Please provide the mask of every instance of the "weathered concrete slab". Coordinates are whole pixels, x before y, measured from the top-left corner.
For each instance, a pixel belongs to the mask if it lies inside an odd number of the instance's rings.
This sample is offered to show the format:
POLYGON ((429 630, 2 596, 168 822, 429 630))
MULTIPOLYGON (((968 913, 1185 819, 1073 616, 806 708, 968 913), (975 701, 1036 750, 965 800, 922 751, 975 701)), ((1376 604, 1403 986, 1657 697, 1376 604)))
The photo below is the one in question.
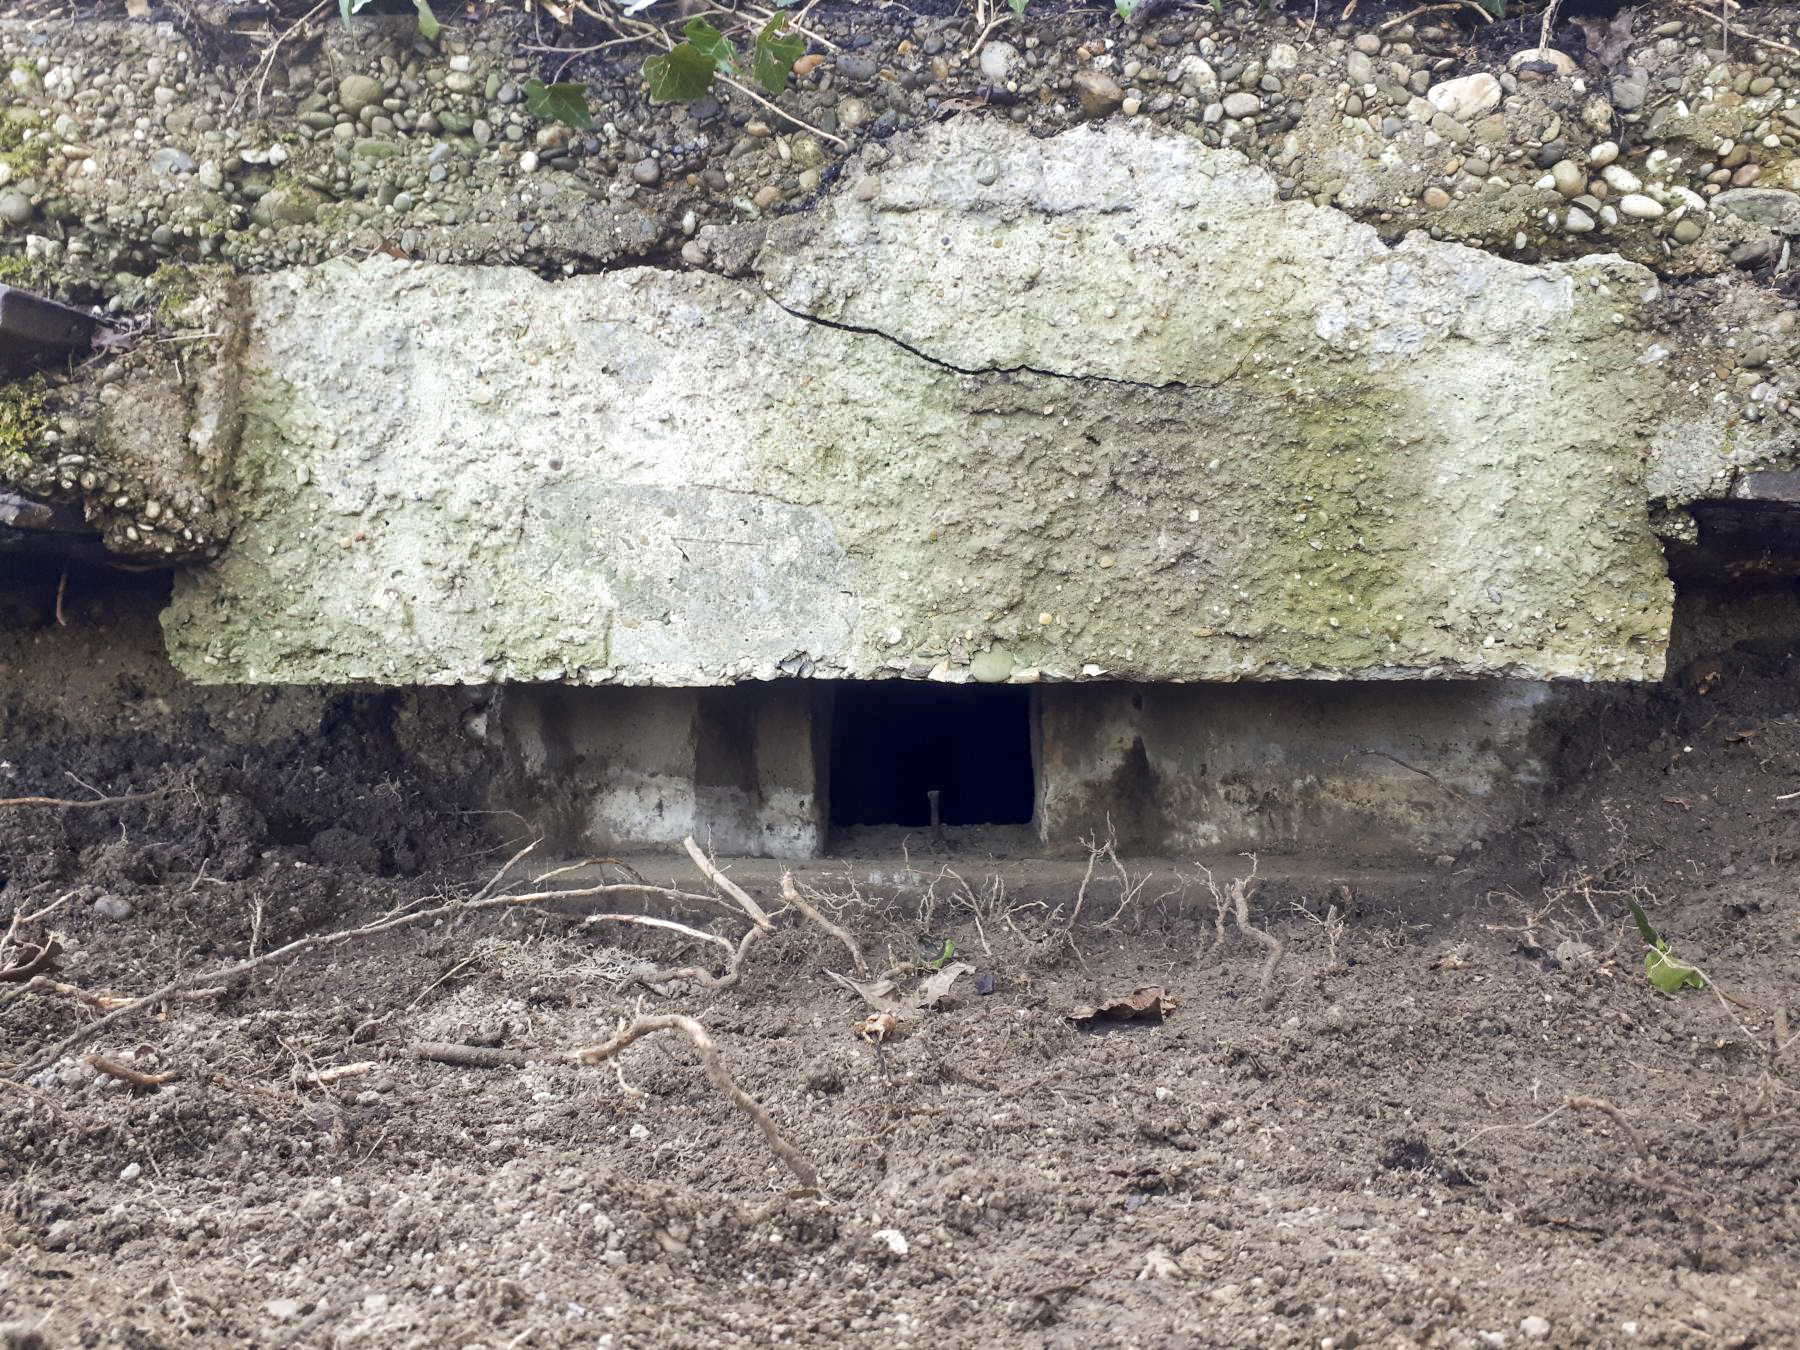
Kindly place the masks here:
POLYGON ((1641 435, 1660 388, 1635 329, 1653 278, 1613 258, 1534 268, 1416 237, 1393 251, 1337 212, 1275 201, 1271 179, 1230 153, 1118 126, 1038 141, 1002 123, 970 122, 867 153, 822 210, 775 227, 750 279, 638 269, 548 283, 524 272, 368 260, 256 279, 239 464, 241 523, 227 556, 182 580, 166 624, 174 659, 199 680, 436 683, 541 680, 698 685, 790 675, 1191 680, 1489 675, 1632 679, 1660 673, 1671 595, 1646 517, 1641 435))

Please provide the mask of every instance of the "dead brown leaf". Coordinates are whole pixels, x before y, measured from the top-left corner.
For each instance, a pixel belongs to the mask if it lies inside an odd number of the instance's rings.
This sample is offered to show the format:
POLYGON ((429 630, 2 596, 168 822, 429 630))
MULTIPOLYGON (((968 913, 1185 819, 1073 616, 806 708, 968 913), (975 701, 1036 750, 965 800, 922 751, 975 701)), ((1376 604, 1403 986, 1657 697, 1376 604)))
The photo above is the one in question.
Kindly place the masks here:
POLYGON ((1617 71, 1633 41, 1633 29, 1637 16, 1635 9, 1627 9, 1619 12, 1609 21, 1598 18, 1574 18, 1569 21, 1582 30, 1589 50, 1607 69, 1617 71))
POLYGON ((897 988, 892 980, 884 978, 875 981, 863 982, 856 981, 832 971, 825 971, 829 977, 858 995, 876 1012, 895 1012, 902 1006, 900 1000, 895 997, 897 988))
POLYGON ((858 1021, 854 1026, 854 1030, 860 1038, 873 1043, 881 1043, 898 1036, 904 1026, 904 1020, 892 1012, 877 1012, 858 1021))
POLYGON ((911 996, 911 1005, 921 1011, 935 1008, 942 999, 947 996, 956 980, 963 975, 973 973, 974 967, 964 962, 953 962, 946 965, 922 982, 911 996))
POLYGON ((1100 1021, 1143 1020, 1161 1021, 1179 1005, 1179 1000, 1170 994, 1161 986, 1146 986, 1137 989, 1127 996, 1110 1000, 1098 1006, 1080 1008, 1070 1015, 1070 1020, 1079 1023, 1100 1021))
POLYGON ((874 1010, 871 1014, 857 1022, 852 1029, 864 1040, 879 1042, 895 1038, 912 1022, 936 1007, 949 993, 956 980, 975 969, 966 963, 953 962, 934 973, 909 992, 901 995, 893 981, 884 978, 873 982, 857 982, 834 972, 826 971, 831 978, 860 996, 874 1010))

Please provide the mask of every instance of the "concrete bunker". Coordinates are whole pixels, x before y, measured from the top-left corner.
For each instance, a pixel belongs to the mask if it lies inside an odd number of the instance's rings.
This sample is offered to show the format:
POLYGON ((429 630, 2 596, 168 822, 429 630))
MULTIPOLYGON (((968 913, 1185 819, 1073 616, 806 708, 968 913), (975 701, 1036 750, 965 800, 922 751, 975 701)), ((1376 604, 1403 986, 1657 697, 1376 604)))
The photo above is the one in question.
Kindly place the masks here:
POLYGON ((489 804, 521 815, 568 852, 667 849, 691 832, 722 853, 796 859, 900 852, 1023 855, 1077 853, 1084 839, 1113 836, 1124 850, 1146 855, 1243 850, 1290 852, 1325 849, 1365 858, 1455 851, 1530 814, 1553 781, 1547 726, 1585 695, 1583 686, 1534 681, 1291 681, 1250 684, 1051 683, 988 686, 924 680, 853 681, 792 679, 696 689, 503 685, 462 691, 473 707, 464 724, 507 756, 512 771, 494 775, 489 804))

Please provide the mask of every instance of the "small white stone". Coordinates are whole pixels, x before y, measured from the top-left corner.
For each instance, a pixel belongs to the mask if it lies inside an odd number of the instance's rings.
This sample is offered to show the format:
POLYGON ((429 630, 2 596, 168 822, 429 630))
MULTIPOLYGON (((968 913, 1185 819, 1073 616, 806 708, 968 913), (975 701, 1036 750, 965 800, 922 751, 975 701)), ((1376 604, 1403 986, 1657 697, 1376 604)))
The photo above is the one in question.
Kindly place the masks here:
POLYGON ((1618 209, 1622 215, 1638 219, 1656 219, 1664 215, 1664 208, 1654 200, 1641 194, 1631 193, 1622 197, 1618 203, 1618 209))
POLYGON ((1425 96, 1431 107, 1461 122, 1467 123, 1485 115, 1499 105, 1502 95, 1501 85, 1492 74, 1481 72, 1433 85, 1425 96))
POLYGON ((902 1233, 895 1229, 881 1229, 872 1234, 875 1238, 884 1242, 892 1253, 898 1256, 904 1256, 909 1253, 910 1247, 907 1239, 902 1233))
POLYGON ((518 167, 522 173, 534 173, 539 163, 538 155, 534 152, 527 149, 520 157, 518 167))
POLYGON ((1551 1324, 1545 1318, 1535 1315, 1530 1315, 1521 1320, 1520 1329, 1523 1335, 1530 1340, 1545 1340, 1551 1333, 1551 1324))
POLYGON ((1589 152, 1589 163, 1596 168, 1602 168, 1613 163, 1618 158, 1619 148, 1615 142, 1609 141, 1603 141, 1593 146, 1589 152))
POLYGON ((1622 193, 1634 193, 1642 191, 1643 183, 1641 179, 1622 165, 1614 163, 1604 166, 1601 176, 1610 187, 1622 193))
POLYGON ((1564 225, 1565 232, 1576 234, 1590 232, 1595 228, 1595 220, 1579 207, 1569 207, 1564 225))
POLYGON ((128 1182, 136 1180, 141 1174, 142 1170, 141 1165, 136 1162, 132 1162, 122 1169, 119 1175, 119 1181, 128 1182))
POLYGON ((983 49, 979 57, 978 67, 982 77, 991 83, 1002 84, 1010 78, 1019 58, 1019 52, 1009 44, 1002 42, 989 42, 983 49))

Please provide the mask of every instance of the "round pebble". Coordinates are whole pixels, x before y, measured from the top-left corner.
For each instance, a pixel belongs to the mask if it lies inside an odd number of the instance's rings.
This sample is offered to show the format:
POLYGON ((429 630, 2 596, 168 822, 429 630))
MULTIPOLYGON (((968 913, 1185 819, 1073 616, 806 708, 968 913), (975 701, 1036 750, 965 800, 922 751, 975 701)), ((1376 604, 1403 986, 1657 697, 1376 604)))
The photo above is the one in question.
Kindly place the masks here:
POLYGON ((1551 170, 1551 175, 1555 189, 1566 198, 1571 198, 1581 195, 1586 189, 1586 176, 1579 166, 1571 160, 1563 159, 1554 164, 1551 170))
POLYGON ((1651 198, 1640 193, 1627 193, 1617 204, 1619 212, 1628 217, 1647 220, 1659 218, 1665 214, 1664 207, 1651 198))
POLYGON ((99 917, 113 921, 120 921, 129 917, 133 911, 129 902, 118 896, 104 895, 95 900, 93 907, 94 911, 99 917))
POLYGON ((1640 193, 1644 184, 1641 179, 1621 165, 1614 163, 1604 167, 1601 176, 1610 187, 1622 193, 1640 193))
POLYGON ((979 70, 983 79, 995 84, 1003 84, 1010 78, 1019 58, 1019 52, 1009 44, 1002 42, 990 42, 983 47, 979 57, 979 70))
POLYGON ((338 100, 350 117, 358 117, 364 108, 378 103, 382 96, 382 87, 379 81, 362 74, 350 74, 341 79, 338 88, 338 100))
POLYGON ((1449 207, 1451 200, 1449 193, 1440 187, 1434 186, 1426 189, 1422 195, 1423 204, 1430 210, 1439 211, 1449 207))
POLYGON ((0 193, 0 221, 11 226, 21 226, 30 222, 34 214, 34 209, 30 197, 22 192, 14 190, 0 193))

